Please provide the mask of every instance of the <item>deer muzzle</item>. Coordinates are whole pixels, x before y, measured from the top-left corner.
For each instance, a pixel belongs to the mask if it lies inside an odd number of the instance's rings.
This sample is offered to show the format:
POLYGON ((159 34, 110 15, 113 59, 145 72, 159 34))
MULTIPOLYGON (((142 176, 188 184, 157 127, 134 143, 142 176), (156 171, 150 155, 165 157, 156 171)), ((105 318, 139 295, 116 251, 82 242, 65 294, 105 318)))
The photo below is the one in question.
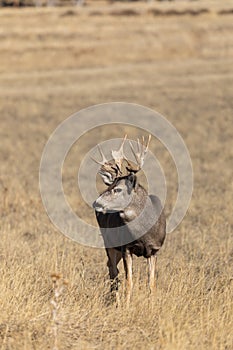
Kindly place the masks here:
POLYGON ((105 212, 105 208, 99 203, 98 203, 97 199, 96 201, 94 201, 92 205, 95 210, 95 211, 99 212, 103 212, 104 213, 105 212))

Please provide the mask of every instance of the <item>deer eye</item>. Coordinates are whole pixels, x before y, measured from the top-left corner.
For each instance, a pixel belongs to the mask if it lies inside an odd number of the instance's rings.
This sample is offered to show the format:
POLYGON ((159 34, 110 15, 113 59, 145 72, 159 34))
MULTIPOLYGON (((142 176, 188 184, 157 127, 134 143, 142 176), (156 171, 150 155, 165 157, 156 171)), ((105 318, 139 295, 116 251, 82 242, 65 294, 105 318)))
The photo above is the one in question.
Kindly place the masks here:
POLYGON ((120 188, 114 188, 113 191, 115 193, 119 193, 123 190, 120 188))

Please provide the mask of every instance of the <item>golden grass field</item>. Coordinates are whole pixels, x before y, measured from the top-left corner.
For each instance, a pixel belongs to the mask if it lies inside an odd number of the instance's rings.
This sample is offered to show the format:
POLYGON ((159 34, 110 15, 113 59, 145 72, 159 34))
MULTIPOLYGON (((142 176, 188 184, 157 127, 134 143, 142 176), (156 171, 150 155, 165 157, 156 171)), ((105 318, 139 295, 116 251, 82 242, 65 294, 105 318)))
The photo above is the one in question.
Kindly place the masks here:
MULTIPOLYGON (((227 1, 212 1, 142 4, 89 4, 84 8, 48 8, 0 9, 0 74, 1 162, 0 185, 1 196, 0 285, 0 349, 53 349, 56 339, 58 349, 126 349, 171 350, 204 349, 233 350, 233 278, 232 274, 233 256, 233 203, 232 199, 233 131, 232 121, 233 93, 233 14, 220 14, 224 8, 233 9, 233 0, 227 1), (176 127, 185 141, 192 159, 194 175, 194 190, 190 207, 182 223, 167 239, 158 256, 158 277, 156 298, 149 297, 146 285, 147 276, 145 259, 134 258, 134 292, 129 311, 124 308, 124 278, 122 262, 120 266, 122 284, 120 288, 121 305, 117 308, 105 302, 109 286, 105 251, 79 245, 60 234, 50 222, 41 202, 38 180, 40 158, 47 139, 60 122, 76 111, 94 104, 114 101, 122 101, 142 104, 160 112, 176 127), (51 312, 51 301, 53 297, 52 281, 50 275, 55 272, 61 274, 69 281, 60 298, 58 334, 55 340, 51 312), (186 5, 195 8, 209 8, 208 12, 197 15, 164 15, 150 9, 184 9, 186 5), (137 10, 138 14, 127 15, 126 8, 137 10)), ((103 129, 84 138, 83 148, 77 148, 66 162, 65 190, 74 208, 90 221, 95 222, 93 209, 85 209, 74 187, 76 174, 83 150, 107 138, 123 136, 123 128, 103 129)), ((151 146, 163 166, 168 182, 167 216, 170 212, 177 188, 177 179, 173 162, 160 145, 154 140, 151 146)), ((135 137, 137 130, 128 130, 130 137, 135 137)))

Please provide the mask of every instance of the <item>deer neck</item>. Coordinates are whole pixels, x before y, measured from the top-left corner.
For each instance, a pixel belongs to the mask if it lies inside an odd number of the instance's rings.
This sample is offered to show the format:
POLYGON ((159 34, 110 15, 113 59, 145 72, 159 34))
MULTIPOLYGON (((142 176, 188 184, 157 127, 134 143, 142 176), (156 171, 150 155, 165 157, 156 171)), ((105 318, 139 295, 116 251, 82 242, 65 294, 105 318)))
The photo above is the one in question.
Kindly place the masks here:
POLYGON ((124 210, 125 211, 120 212, 120 216, 123 220, 125 223, 129 222, 133 220, 138 216, 139 216, 142 211, 143 210, 146 203, 147 197, 148 195, 146 191, 141 185, 137 185, 137 186, 134 191, 134 193, 132 199, 130 203, 124 210))

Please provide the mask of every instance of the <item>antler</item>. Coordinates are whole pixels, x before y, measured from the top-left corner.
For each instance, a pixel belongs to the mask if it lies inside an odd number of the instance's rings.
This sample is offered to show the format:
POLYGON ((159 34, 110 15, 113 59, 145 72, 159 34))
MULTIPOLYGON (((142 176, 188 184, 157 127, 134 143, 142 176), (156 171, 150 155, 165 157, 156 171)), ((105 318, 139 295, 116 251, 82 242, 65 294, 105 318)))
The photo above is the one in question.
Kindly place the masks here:
POLYGON ((112 149, 112 156, 115 162, 115 163, 119 169, 120 173, 122 173, 122 163, 124 159, 127 160, 125 156, 124 157, 123 149, 125 141, 126 141, 127 135, 125 135, 125 136, 118 151, 113 151, 112 149))
POLYGON ((110 185, 114 182, 115 178, 119 176, 120 169, 119 169, 118 165, 112 162, 107 160, 100 146, 98 144, 98 149, 102 158, 102 160, 100 161, 95 160, 92 156, 91 158, 92 160, 101 166, 98 172, 101 176, 105 184, 109 186, 110 185))
POLYGON ((151 137, 149 134, 147 143, 145 146, 145 139, 143 135, 142 139, 142 143, 141 144, 138 138, 137 141, 137 151, 135 151, 131 142, 129 141, 131 149, 137 163, 137 168, 133 168, 132 166, 126 168, 130 171, 134 172, 138 172, 142 167, 144 163, 144 159, 146 154, 148 151, 149 144, 151 137))
POLYGON ((102 165, 98 171, 104 182, 108 186, 112 184, 116 178, 123 176, 123 163, 124 159, 127 163, 127 166, 125 166, 126 171, 127 169, 127 173, 126 177, 129 173, 135 173, 139 171, 142 167, 144 163, 144 159, 146 154, 148 150, 149 143, 152 135, 149 135, 148 140, 145 146, 145 140, 143 135, 141 144, 138 138, 137 141, 137 150, 134 150, 132 143, 129 141, 132 152, 136 160, 137 165, 136 167, 131 164, 125 156, 123 150, 125 141, 126 141, 127 136, 126 134, 120 146, 119 150, 114 151, 113 149, 111 152, 114 161, 108 161, 104 155, 102 150, 98 144, 98 149, 103 160, 98 161, 92 158, 96 163, 102 165))

